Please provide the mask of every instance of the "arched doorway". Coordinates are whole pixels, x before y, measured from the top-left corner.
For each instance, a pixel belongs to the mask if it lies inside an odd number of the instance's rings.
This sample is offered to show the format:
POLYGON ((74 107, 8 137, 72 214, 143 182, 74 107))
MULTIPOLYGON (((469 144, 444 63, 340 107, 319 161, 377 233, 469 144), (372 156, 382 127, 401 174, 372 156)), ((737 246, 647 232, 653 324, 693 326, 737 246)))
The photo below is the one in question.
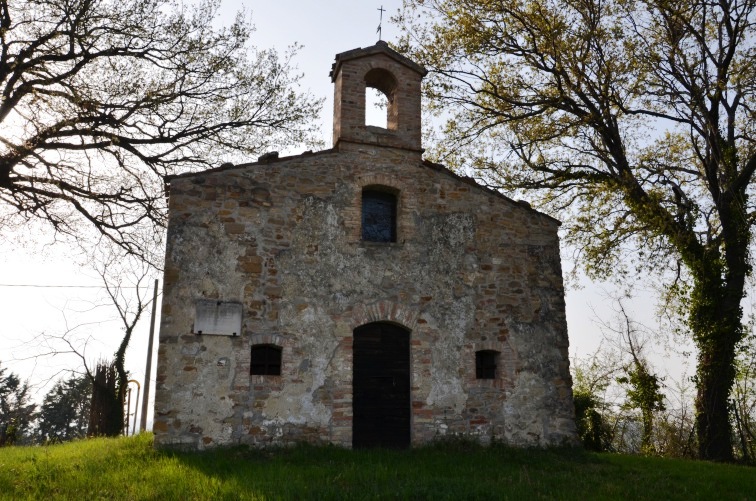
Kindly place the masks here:
POLYGON ((376 447, 405 448, 410 447, 410 423, 411 419, 410 388, 410 356, 409 331, 397 325, 383 322, 373 322, 354 329, 353 348, 353 448, 376 447))

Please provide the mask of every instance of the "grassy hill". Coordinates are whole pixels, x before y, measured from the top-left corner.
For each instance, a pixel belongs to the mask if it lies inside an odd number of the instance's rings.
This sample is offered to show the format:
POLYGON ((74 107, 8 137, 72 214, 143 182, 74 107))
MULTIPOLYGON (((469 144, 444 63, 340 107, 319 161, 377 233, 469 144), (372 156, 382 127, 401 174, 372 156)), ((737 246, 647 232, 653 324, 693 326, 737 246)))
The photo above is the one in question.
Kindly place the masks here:
POLYGON ((591 453, 572 450, 520 450, 497 446, 486 448, 464 443, 447 444, 406 451, 351 451, 333 447, 298 446, 293 448, 262 451, 238 448, 202 453, 169 453, 152 450, 152 435, 145 434, 132 438, 96 439, 46 447, 12 447, 0 449, 0 499, 142 500, 243 499, 505 499, 521 500, 542 499, 680 499, 691 500, 756 499, 756 468, 698 462, 591 453))

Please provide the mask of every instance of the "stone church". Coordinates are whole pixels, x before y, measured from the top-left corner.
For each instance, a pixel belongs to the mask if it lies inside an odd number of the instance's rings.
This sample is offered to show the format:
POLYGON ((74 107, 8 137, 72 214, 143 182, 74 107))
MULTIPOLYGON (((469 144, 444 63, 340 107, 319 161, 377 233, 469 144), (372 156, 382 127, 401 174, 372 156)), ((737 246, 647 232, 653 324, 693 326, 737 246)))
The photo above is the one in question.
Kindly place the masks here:
POLYGON ((421 131, 421 81, 427 70, 380 42, 373 46, 337 54, 330 74, 335 87, 332 149, 287 157, 267 153, 255 162, 170 177, 169 183, 169 217, 154 423, 155 446, 197 449, 234 444, 331 443, 346 447, 410 447, 452 434, 525 446, 542 446, 574 442, 575 434, 564 298, 557 231, 560 222, 422 158, 421 131), (388 99, 387 128, 365 125, 366 87, 380 90, 388 99))

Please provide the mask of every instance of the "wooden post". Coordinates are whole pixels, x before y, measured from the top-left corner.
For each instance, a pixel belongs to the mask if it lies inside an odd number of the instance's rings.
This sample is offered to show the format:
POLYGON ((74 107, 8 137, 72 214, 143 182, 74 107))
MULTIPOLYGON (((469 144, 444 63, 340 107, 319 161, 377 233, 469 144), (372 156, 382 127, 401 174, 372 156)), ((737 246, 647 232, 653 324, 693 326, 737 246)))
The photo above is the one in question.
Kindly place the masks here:
POLYGON ((149 334, 149 338, 147 352, 147 358, 144 385, 143 401, 140 425, 140 432, 146 431, 147 417, 149 405, 150 383, 154 335, 156 315, 156 309, 158 285, 158 279, 155 279, 150 329, 149 334))

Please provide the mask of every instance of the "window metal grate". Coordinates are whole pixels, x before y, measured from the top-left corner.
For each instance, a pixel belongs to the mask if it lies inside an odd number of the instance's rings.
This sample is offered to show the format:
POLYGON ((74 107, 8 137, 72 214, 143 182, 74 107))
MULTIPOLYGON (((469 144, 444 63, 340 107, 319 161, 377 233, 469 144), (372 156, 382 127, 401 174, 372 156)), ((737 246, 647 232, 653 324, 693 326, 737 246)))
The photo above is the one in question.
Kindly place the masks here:
POLYGON ((396 208, 397 204, 396 196, 390 193, 380 191, 364 190, 362 197, 362 240, 374 242, 396 242, 396 224, 397 212, 396 208))
POLYGON ((256 345, 251 347, 251 357, 250 374, 255 375, 281 375, 281 358, 282 350, 280 347, 267 345, 256 345))
POLYGON ((476 352, 476 379, 495 379, 496 377, 497 361, 499 352, 492 350, 482 350, 476 352))

